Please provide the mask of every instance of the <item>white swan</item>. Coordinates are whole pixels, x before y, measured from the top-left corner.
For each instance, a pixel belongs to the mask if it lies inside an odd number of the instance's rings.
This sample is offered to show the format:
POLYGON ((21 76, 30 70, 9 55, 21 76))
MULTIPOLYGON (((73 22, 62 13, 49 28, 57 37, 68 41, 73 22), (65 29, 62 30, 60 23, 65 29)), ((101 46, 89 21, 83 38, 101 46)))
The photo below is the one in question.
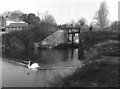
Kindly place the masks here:
POLYGON ((39 63, 33 63, 31 64, 30 60, 28 63, 28 68, 32 69, 36 69, 40 67, 38 64, 39 63))

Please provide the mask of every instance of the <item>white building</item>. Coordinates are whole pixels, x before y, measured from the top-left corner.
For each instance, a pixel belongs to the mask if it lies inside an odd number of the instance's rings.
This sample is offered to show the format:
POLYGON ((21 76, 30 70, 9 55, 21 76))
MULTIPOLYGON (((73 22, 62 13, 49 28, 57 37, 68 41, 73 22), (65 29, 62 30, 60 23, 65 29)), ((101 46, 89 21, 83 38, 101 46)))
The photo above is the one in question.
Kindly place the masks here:
POLYGON ((21 30, 29 25, 27 23, 15 22, 17 23, 13 22, 15 23, 9 23, 9 25, 6 25, 6 32, 14 31, 21 30))

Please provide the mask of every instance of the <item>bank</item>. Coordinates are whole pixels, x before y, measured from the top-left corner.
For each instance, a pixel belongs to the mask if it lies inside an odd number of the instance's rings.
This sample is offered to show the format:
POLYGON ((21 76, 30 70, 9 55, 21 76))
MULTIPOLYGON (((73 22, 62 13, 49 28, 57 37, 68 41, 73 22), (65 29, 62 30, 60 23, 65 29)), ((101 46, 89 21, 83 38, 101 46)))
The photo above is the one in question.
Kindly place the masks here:
MULTIPOLYGON (((73 74, 67 77, 62 79, 56 86, 60 86, 61 88, 62 89, 68 89, 70 87, 113 87, 118 88, 119 84, 118 82, 119 78, 118 79, 119 73, 118 71, 120 71, 119 69, 120 65, 119 61, 120 53, 120 48, 119 50, 120 45, 120 41, 115 41, 114 42, 112 38, 111 41, 107 39, 107 40, 103 42, 97 43, 97 45, 95 45, 88 49, 84 55, 85 56, 83 60, 84 60, 84 64, 85 64, 82 68, 78 68, 73 74)), ((101 40, 106 40, 102 38, 101 40)), ((90 41, 93 42, 95 41, 90 41)), ((111 38, 111 36, 109 37, 111 38)), ((117 38, 116 40, 118 40, 117 38)))

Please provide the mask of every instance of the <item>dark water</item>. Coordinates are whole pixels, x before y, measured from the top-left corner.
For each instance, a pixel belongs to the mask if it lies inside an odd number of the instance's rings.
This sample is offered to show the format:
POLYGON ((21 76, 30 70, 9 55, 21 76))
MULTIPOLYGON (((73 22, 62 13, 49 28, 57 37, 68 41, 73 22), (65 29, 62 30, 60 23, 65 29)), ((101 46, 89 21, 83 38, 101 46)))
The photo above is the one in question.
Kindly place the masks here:
POLYGON ((54 80, 55 77, 55 80, 57 75, 66 76, 71 74, 75 71, 72 69, 65 69, 67 68, 62 69, 52 70, 40 70, 37 72, 27 68, 27 63, 24 62, 28 62, 28 60, 39 63, 40 66, 42 67, 46 67, 48 68, 52 66, 57 67, 64 67, 71 66, 76 63, 78 63, 78 50, 76 49, 73 50, 69 49, 63 50, 49 49, 42 49, 38 50, 9 50, 2 52, 2 59, 0 57, 0 61, 2 60, 2 86, 5 87, 45 87, 52 86, 48 83, 54 80))
POLYGON ((33 50, 29 50, 25 49, 27 50, 11 50, 3 51, 2 53, 2 57, 5 58, 6 58, 17 61, 26 61, 30 60, 34 62, 45 64, 52 64, 57 63, 63 61, 71 60, 78 57, 77 54, 78 54, 78 50, 76 49, 71 50, 71 49, 60 50, 56 49, 45 49, 33 50))

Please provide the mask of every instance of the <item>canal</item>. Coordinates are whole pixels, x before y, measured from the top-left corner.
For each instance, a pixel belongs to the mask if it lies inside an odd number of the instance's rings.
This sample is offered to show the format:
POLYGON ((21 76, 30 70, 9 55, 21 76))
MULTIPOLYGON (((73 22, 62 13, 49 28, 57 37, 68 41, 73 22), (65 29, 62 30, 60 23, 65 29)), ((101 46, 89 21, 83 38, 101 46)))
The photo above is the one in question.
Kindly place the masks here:
POLYGON ((59 78, 61 77, 65 77, 69 75, 73 74, 78 67, 82 67, 83 62, 78 60, 78 49, 71 50, 71 49, 58 50, 56 49, 45 49, 33 50, 29 50, 25 49, 27 50, 11 50, 3 51, 2 54, 2 59, 1 58, 0 60, 2 60, 2 85, 4 87, 46 87, 53 86, 52 83, 53 82, 57 81, 57 79, 60 80, 59 78), (38 72, 27 68, 28 63, 29 59, 31 61, 39 64, 40 68, 38 71, 38 72))

